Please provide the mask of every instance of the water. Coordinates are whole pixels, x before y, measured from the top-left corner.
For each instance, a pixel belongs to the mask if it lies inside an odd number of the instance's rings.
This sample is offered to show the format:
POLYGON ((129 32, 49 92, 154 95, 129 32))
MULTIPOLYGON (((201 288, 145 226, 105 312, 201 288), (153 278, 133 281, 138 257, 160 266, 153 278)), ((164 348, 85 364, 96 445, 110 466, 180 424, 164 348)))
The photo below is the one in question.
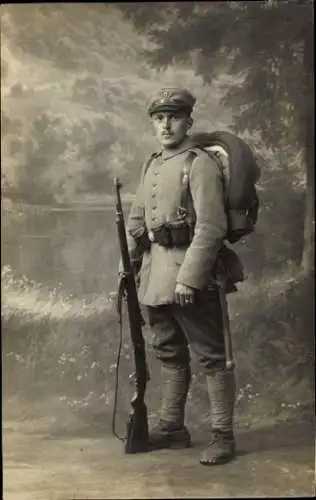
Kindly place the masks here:
POLYGON ((61 284, 64 290, 78 296, 103 292, 109 293, 115 289, 117 282, 117 273, 119 257, 119 252, 115 220, 115 212, 114 207, 83 207, 68 209, 11 204, 2 208, 2 265, 9 265, 19 274, 23 274, 29 279, 43 284, 53 288, 61 284))

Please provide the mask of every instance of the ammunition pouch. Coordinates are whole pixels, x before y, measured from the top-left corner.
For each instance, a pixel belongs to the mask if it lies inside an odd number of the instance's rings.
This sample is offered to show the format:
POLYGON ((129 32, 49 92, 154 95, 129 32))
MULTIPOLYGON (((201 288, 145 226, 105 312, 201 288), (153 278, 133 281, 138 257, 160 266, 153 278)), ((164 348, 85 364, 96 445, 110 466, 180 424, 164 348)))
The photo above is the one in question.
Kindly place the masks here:
POLYGON ((149 251, 151 243, 157 243, 161 246, 168 248, 187 246, 191 243, 194 232, 193 224, 191 224, 185 219, 181 218, 181 219, 176 220, 162 224, 159 226, 148 231, 145 227, 139 228, 135 231, 130 231, 131 236, 134 238, 139 252, 149 251))
POLYGON ((137 247, 137 248, 141 254, 146 251, 149 251, 150 249, 151 242, 148 237, 148 233, 146 227, 141 227, 143 228, 138 228, 137 231, 130 231, 131 236, 133 237, 136 243, 137 247))
POLYGON ((150 231, 150 234, 152 242, 157 242, 161 246, 168 248, 188 246, 192 240, 194 230, 192 224, 182 219, 166 223, 150 231))

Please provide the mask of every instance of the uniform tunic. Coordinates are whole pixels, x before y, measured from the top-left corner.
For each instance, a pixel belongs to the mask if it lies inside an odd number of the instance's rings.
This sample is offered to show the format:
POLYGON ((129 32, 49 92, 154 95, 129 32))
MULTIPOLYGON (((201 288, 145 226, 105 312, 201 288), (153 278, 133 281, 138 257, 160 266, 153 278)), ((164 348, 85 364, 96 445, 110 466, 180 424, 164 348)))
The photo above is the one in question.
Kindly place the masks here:
MULTIPOLYGON (((180 205, 182 172, 185 160, 192 149, 196 154, 189 175, 189 184, 195 215, 195 227, 193 240, 187 247, 175 248, 165 248, 156 243, 152 243, 149 251, 144 252, 140 272, 139 301, 143 304, 149 306, 156 306, 173 303, 176 283, 181 283, 199 290, 205 288, 210 281, 211 272, 218 251, 221 246, 227 230, 227 221, 224 206, 224 199, 222 177, 217 164, 206 152, 193 148, 188 136, 178 148, 170 150, 162 150, 153 160, 145 173, 143 168, 140 183, 129 216, 127 224, 127 232, 145 224, 148 231, 164 222, 175 220, 180 205)), ((132 237, 128 237, 130 252, 136 247, 132 237)))

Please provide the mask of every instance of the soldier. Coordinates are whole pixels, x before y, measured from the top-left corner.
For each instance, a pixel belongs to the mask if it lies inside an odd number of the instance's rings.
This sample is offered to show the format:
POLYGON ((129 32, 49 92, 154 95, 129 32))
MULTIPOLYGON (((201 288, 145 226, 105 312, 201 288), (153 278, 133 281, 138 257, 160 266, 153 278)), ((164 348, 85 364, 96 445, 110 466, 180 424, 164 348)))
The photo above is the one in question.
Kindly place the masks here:
POLYGON ((193 146, 188 133, 193 123, 191 115, 196 99, 187 90, 170 88, 161 90, 151 104, 148 111, 155 134, 161 150, 153 155, 149 164, 145 165, 127 223, 129 247, 132 262, 136 263, 141 258, 138 295, 140 303, 147 307, 149 324, 154 334, 153 344, 157 358, 161 363, 162 385, 162 403, 159 421, 149 434, 150 449, 169 448, 185 448, 191 445, 190 433, 184 423, 186 401, 191 379, 189 346, 195 354, 206 377, 211 409, 210 427, 212 431, 212 439, 202 454, 200 463, 207 465, 229 462, 235 455, 235 445, 233 426, 233 415, 235 399, 235 372, 225 370, 225 361, 222 317, 218 291, 214 285, 212 272, 219 251, 222 247, 227 229, 227 220, 224 207, 222 178, 217 163, 204 151, 193 146), (192 210, 184 217, 179 209, 182 195, 183 169, 190 154, 194 156, 188 176, 192 210))

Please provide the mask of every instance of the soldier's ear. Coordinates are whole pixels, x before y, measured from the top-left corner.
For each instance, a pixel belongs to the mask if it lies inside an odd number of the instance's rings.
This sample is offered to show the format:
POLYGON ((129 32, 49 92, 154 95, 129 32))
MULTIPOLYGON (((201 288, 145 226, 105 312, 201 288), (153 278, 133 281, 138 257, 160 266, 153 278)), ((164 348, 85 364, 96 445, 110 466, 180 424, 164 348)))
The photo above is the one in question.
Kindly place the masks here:
POLYGON ((187 130, 189 130, 192 126, 194 122, 193 118, 190 116, 187 121, 187 130))

